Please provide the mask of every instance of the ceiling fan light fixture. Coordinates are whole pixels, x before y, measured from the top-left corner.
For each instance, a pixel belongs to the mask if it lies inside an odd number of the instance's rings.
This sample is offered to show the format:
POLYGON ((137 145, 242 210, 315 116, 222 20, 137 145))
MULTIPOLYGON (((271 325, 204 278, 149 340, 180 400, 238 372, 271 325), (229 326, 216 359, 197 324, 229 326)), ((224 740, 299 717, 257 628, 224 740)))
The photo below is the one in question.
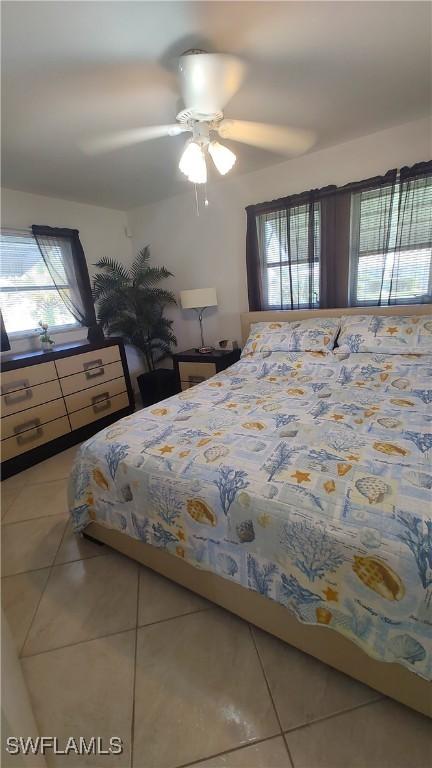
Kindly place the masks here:
POLYGON ((197 184, 203 184, 207 182, 207 171, 204 153, 201 146, 193 140, 187 143, 179 162, 179 168, 182 173, 187 176, 190 181, 197 184))
POLYGON ((216 141, 212 141, 209 143, 208 150, 210 155, 217 169, 221 175, 225 175, 234 165, 236 161, 236 155, 230 149, 216 141))

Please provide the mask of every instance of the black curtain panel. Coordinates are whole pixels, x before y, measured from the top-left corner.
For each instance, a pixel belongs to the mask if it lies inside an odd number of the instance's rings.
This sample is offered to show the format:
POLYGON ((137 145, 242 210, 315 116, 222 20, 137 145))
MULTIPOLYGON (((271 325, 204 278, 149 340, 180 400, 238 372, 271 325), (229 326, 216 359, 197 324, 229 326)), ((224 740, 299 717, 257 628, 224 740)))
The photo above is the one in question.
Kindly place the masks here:
POLYGON ((246 263, 249 307, 250 311, 257 311, 262 309, 264 303, 262 293, 260 258, 258 242, 257 217, 253 205, 246 209, 247 220, 246 243, 246 263))
POLYGON ((351 198, 349 192, 324 195, 320 201, 321 229, 320 265, 320 308, 326 308, 343 307, 348 305, 349 264, 350 214, 350 204, 351 198))
POLYGON ((0 352, 8 351, 11 349, 10 344, 9 338, 5 327, 1 310, 0 311, 0 352))
POLYGON ((84 252, 79 236, 78 230, 37 225, 32 225, 32 231, 46 266, 59 294, 65 305, 78 323, 88 327, 88 339, 96 341, 102 334, 97 323, 89 275, 84 252))
POLYGON ((401 168, 398 196, 396 232, 388 295, 388 304, 404 303, 407 292, 414 296, 415 303, 432 303, 432 276, 430 255, 432 248, 432 162, 423 162, 413 166, 401 168))

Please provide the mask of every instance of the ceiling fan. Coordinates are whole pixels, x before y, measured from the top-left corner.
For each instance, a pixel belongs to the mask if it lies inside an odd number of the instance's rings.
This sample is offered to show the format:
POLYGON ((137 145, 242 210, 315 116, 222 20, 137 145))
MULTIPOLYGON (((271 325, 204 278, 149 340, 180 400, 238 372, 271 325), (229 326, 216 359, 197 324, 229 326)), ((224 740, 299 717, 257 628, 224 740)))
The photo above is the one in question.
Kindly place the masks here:
POLYGON ((244 78, 246 67, 239 58, 224 54, 210 54, 198 49, 190 49, 179 58, 180 88, 185 107, 176 117, 177 122, 173 124, 145 127, 123 131, 89 140, 82 147, 89 154, 98 154, 162 137, 173 136, 188 132, 192 134, 187 141, 179 163, 179 168, 191 182, 198 184, 207 183, 206 155, 210 156, 219 173, 223 175, 232 168, 236 160, 235 153, 218 141, 217 137, 244 143, 278 153, 290 155, 299 154, 309 149, 315 141, 315 134, 311 131, 261 123, 224 118, 223 109, 240 87, 244 78))

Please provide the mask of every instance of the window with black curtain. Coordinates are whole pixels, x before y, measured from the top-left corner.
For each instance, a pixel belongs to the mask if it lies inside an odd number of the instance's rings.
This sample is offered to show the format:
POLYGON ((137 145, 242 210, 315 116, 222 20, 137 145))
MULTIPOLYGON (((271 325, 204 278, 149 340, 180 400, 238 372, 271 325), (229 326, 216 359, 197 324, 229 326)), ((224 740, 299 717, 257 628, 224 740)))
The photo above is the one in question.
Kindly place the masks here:
POLYGON ((393 169, 383 175, 347 184, 342 187, 331 186, 247 207, 246 259, 250 310, 315 308, 432 302, 432 161, 397 170, 393 169))
POLYGON ((406 178, 402 175, 394 184, 372 190, 367 190, 352 195, 351 208, 350 305, 378 305, 429 302, 432 291, 432 176, 423 175, 406 178))
POLYGON ((247 217, 246 260, 250 310, 316 308, 321 305, 321 283, 322 216, 320 191, 312 190, 299 195, 295 195, 267 203, 251 206, 246 209, 247 217))
POLYGON ((33 225, 30 231, 2 230, 0 239, 1 255, 0 282, 0 300, 7 332, 25 335, 35 328, 40 320, 47 322, 52 329, 60 330, 79 324, 87 327, 89 341, 100 341, 104 334, 97 324, 87 263, 78 230, 37 225, 33 225))
POLYGON ((320 232, 320 203, 307 203, 282 210, 263 214, 257 217, 257 225, 263 288, 266 309, 286 309, 319 307, 320 232))
MULTIPOLYGON (((0 300, 6 328, 9 334, 25 334, 35 330, 39 321, 46 321, 52 329, 60 330, 78 325, 77 321, 66 305, 48 270, 32 233, 24 231, 2 230, 0 241, 0 300)), ((61 278, 60 286, 63 294, 70 291, 62 255, 59 250, 55 257, 57 271, 61 278)))

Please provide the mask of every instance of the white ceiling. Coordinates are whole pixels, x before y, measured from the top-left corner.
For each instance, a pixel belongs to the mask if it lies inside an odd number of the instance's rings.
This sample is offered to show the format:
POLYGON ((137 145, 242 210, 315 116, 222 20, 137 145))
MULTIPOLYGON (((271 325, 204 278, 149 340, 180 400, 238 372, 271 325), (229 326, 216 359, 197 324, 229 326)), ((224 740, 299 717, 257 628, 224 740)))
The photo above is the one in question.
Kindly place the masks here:
MULTIPOLYGON (((102 2, 2 2, 2 58, 3 184, 7 187, 124 209, 156 201, 183 191, 188 184, 176 168, 185 136, 161 139, 89 159, 78 147, 83 139, 112 131, 173 122, 179 108, 174 59, 191 46, 240 55, 248 64, 247 80, 226 108, 225 116, 314 129, 318 135, 316 149, 421 117, 430 111, 431 87, 431 5, 427 2, 102 2)), ((243 173, 285 160, 279 155, 232 143, 239 158, 233 173, 243 173)))

